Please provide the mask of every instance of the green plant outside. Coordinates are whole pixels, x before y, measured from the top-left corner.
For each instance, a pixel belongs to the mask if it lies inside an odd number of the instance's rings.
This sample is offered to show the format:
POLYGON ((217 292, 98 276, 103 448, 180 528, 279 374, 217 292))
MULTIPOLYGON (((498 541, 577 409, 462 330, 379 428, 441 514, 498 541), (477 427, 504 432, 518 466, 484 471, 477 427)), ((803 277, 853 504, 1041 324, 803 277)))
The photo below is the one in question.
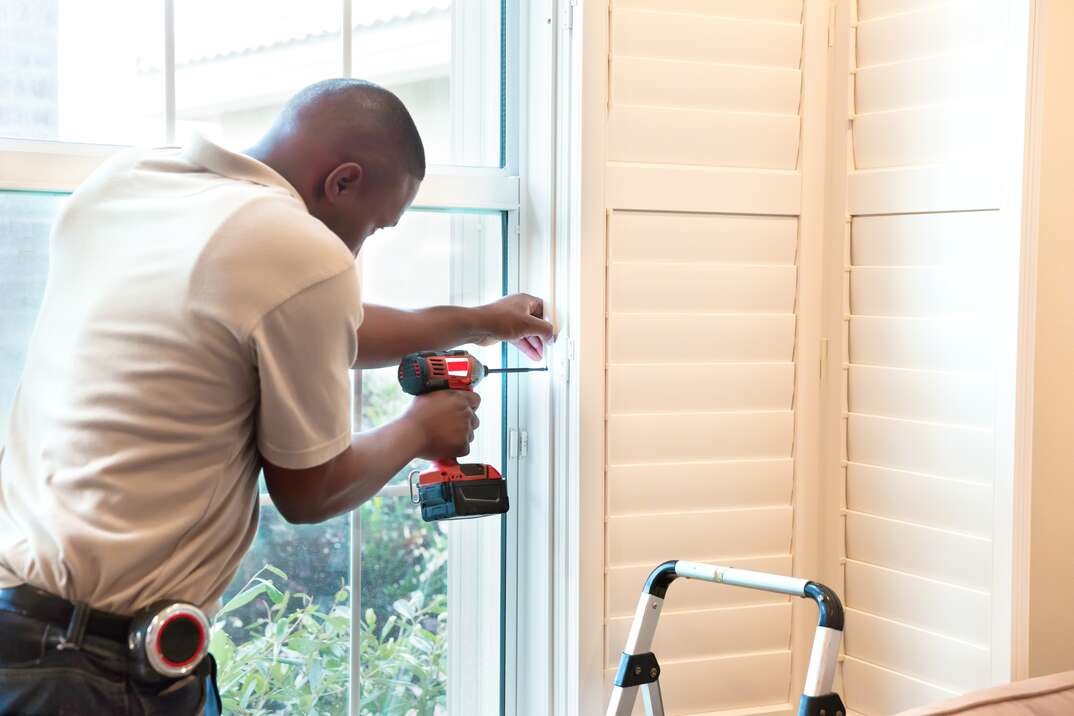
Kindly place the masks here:
MULTIPOLYGON (((325 610, 307 595, 279 591, 274 576, 286 580, 288 576, 273 567, 264 568, 222 608, 212 629, 211 650, 218 662, 218 680, 226 713, 257 715, 283 712, 316 716, 346 714, 350 671, 349 636, 350 632, 349 589, 343 586, 335 595, 333 604, 325 610), (266 614, 245 626, 237 639, 228 632, 221 618, 256 601, 262 604, 266 614)), ((427 602, 421 590, 393 603, 393 613, 381 622, 372 608, 366 610, 360 626, 361 690, 360 713, 372 716, 388 715, 411 716, 445 713, 447 659, 446 598, 440 593, 427 602)))

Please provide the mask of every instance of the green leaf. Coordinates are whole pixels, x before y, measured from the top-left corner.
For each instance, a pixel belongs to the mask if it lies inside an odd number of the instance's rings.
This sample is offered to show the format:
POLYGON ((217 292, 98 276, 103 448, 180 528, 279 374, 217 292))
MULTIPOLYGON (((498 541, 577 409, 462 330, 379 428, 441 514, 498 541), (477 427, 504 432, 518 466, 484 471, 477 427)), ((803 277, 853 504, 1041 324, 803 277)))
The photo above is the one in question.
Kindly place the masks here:
POLYGON ((246 709, 249 703, 251 697, 258 686, 258 682, 255 678, 251 678, 243 692, 243 694, 240 700, 240 705, 242 709, 246 709))
POLYGON ((393 606, 395 610, 405 618, 410 619, 412 618, 414 613, 413 608, 410 602, 406 600, 401 599, 394 602, 393 606))
POLYGON ((235 652, 235 644, 229 635, 220 627, 213 627, 211 634, 210 645, 209 649, 222 668, 225 668, 230 662, 235 652))
POLYGON ((341 603, 347 601, 349 594, 347 589, 343 588, 338 591, 335 595, 335 603, 341 603))
POLYGON ((284 600, 284 594, 272 583, 270 582, 265 584, 265 590, 272 602, 276 605, 281 604, 284 600))
POLYGON ((226 603, 217 614, 217 619, 222 615, 242 607, 249 603, 265 592, 266 586, 264 582, 238 594, 226 603))
POLYGON ((323 674, 323 664, 319 658, 314 658, 310 666, 309 677, 310 684, 314 691, 320 691, 323 674))
POLYGON ((280 569, 274 566, 270 565, 265 565, 263 569, 277 576, 286 581, 288 578, 287 574, 280 569))
POLYGON ((307 656, 315 652, 321 648, 322 644, 320 641, 304 636, 297 636, 289 639, 289 645, 303 656, 307 656))

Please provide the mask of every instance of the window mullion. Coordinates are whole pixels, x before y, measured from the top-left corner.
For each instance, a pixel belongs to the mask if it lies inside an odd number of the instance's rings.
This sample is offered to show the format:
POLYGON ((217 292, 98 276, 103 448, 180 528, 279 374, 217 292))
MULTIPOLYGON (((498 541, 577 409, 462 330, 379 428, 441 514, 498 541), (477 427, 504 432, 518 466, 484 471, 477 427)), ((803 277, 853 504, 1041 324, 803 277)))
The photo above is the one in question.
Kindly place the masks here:
POLYGON ((509 211, 518 209, 520 200, 518 176, 505 176, 496 171, 473 171, 466 168, 432 167, 426 176, 413 203, 413 208, 430 209, 445 209, 509 211))
MULTIPOLYGON (((362 581, 362 534, 361 511, 360 507, 350 511, 350 522, 350 676, 348 687, 348 716, 361 716, 361 671, 362 581)), ((352 390, 352 431, 359 432, 363 430, 363 371, 358 369, 353 371, 352 390)), ((350 11, 350 0, 343 0, 345 25, 344 30, 348 27, 350 11)), ((360 255, 356 260, 359 277, 364 277, 364 262, 360 255)))
MULTIPOLYGON (((362 542, 361 509, 357 508, 350 512, 350 676, 348 687, 348 716, 359 716, 361 709, 361 615, 362 611, 361 598, 361 550, 362 542)), ((362 431, 362 372, 359 368, 353 372, 352 391, 352 423, 354 431, 362 431)), ((360 258, 358 268, 360 273, 362 267, 360 258)))
MULTIPOLYGON (((350 518, 351 573, 350 612, 350 678, 348 686, 348 716, 361 716, 361 627, 362 623, 361 576, 361 557, 362 537, 361 508, 352 511, 350 518)), ((352 22, 353 0, 341 0, 341 25, 340 30, 341 76, 346 78, 353 77, 352 60, 352 22)), ((362 371, 357 369, 354 373, 353 418, 355 431, 362 431, 362 371)), ((364 262, 358 257, 358 271, 361 276, 364 262)))
POLYGON ((361 609, 361 546, 362 534, 360 509, 354 509, 350 516, 350 530, 351 558, 350 562, 351 580, 350 602, 351 610, 350 645, 350 678, 348 693, 349 715, 359 716, 361 709, 361 691, 360 687, 361 669, 361 623, 360 619, 361 609))
POLYGON ((345 78, 353 77, 352 58, 352 0, 341 0, 342 6, 341 43, 342 61, 341 76, 345 78))
POLYGON ((164 63, 165 127, 166 143, 170 145, 176 143, 176 106, 175 83, 175 15, 174 0, 164 0, 164 63))

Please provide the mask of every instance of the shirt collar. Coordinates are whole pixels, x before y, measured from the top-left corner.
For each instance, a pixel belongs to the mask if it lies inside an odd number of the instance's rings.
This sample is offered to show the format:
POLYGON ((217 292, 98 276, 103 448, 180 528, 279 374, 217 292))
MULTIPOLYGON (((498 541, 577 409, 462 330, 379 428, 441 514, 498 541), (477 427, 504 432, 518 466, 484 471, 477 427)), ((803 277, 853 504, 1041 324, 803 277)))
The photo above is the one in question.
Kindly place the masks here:
POLYGON ((217 174, 239 180, 247 181, 262 185, 281 188, 305 206, 304 200, 294 187, 283 176, 267 165, 249 156, 228 150, 195 132, 191 140, 183 150, 182 155, 193 163, 217 174))

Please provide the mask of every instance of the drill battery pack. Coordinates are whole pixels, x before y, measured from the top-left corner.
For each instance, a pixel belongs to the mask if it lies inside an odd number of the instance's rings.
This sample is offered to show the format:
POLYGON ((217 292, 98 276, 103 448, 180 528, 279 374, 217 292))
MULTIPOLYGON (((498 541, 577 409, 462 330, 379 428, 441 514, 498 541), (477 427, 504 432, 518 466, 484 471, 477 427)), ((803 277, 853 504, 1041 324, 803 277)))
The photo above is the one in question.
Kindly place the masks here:
POLYGON ((412 501, 419 505, 423 520, 427 522, 455 519, 464 519, 506 513, 509 508, 506 482, 495 468, 482 464, 464 464, 451 466, 458 469, 447 472, 440 469, 434 469, 420 474, 415 471, 411 476, 411 489, 412 501))
POLYGON ((452 483, 448 482, 419 487, 419 502, 423 519, 428 522, 451 519, 461 519, 506 513, 508 509, 508 498, 505 480, 493 480, 457 482, 452 483))

